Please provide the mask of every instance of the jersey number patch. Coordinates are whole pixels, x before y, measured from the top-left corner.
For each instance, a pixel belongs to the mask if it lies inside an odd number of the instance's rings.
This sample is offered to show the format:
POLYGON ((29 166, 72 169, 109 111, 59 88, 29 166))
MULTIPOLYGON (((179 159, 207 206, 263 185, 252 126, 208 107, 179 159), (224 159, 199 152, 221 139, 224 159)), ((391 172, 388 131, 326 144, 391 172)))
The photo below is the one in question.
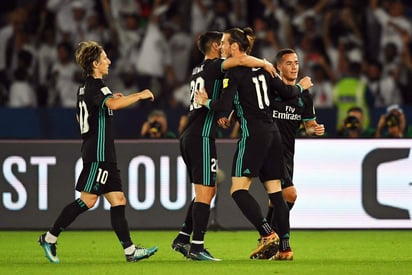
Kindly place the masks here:
POLYGON ((270 103, 268 95, 268 89, 266 79, 264 75, 261 74, 256 77, 251 78, 253 83, 254 83, 259 109, 265 109, 265 108, 270 106, 270 103))
POLYGON ((79 120, 80 130, 81 134, 87 133, 89 130, 90 129, 88 121, 89 114, 86 103, 82 100, 78 102, 79 106, 79 120))
POLYGON ((105 184, 108 178, 108 171, 106 170, 104 170, 100 168, 98 170, 97 179, 96 177, 96 182, 103 184, 105 184))
POLYGON ((205 87, 205 82, 203 78, 201 77, 197 77, 197 78, 191 81, 190 84, 190 102, 191 102, 189 110, 191 111, 194 109, 198 109, 202 107, 202 105, 197 104, 194 100, 194 94, 197 90, 200 91, 205 87))

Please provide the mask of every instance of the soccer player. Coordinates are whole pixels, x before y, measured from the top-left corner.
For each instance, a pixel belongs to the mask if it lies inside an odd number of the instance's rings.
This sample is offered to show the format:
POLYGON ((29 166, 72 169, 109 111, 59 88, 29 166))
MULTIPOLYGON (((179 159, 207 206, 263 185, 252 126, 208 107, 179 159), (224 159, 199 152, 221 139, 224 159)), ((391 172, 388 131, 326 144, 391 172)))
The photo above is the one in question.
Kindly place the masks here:
POLYGON ((274 75, 275 69, 271 63, 246 55, 240 57, 224 59, 220 59, 220 48, 222 33, 214 31, 208 31, 199 36, 197 43, 198 48, 205 57, 201 64, 193 69, 190 85, 191 89, 191 104, 189 108, 188 120, 180 138, 180 145, 181 153, 189 172, 190 181, 194 184, 195 197, 189 206, 184 223, 177 237, 173 240, 172 248, 190 259, 208 261, 220 260, 213 257, 204 247, 204 235, 206 231, 210 212, 210 204, 216 192, 216 175, 218 167, 215 141, 217 124, 217 113, 193 102, 195 91, 205 88, 210 98, 218 98, 222 87, 223 70, 236 66, 263 67, 274 75), (189 237, 193 234, 191 242, 189 237))
POLYGON ((127 262, 134 262, 151 256, 158 250, 156 246, 149 248, 136 247, 131 239, 125 212, 126 199, 122 189, 121 179, 117 164, 112 127, 112 121, 113 111, 127 107, 138 101, 147 99, 154 100, 152 92, 148 89, 125 96, 121 93, 114 93, 104 84, 103 79, 108 73, 111 62, 103 49, 98 43, 91 41, 80 42, 76 52, 76 61, 84 71, 86 78, 83 86, 78 89, 77 116, 83 141, 82 148, 83 169, 76 184, 76 190, 81 192, 80 197, 65 207, 55 221, 52 227, 45 233, 40 236, 38 241, 43 249, 48 260, 53 263, 60 263, 56 251, 57 239, 61 232, 69 226, 78 216, 94 206, 99 196, 103 195, 111 205, 110 214, 112 226, 124 250, 127 262))
MULTIPOLYGON (((215 111, 230 111, 234 103, 236 116, 240 123, 241 129, 241 134, 233 160, 232 169, 232 175, 231 196, 247 219, 255 226, 260 235, 260 240, 256 249, 250 254, 250 258, 254 258, 260 253, 279 241, 278 236, 264 218, 258 203, 248 191, 254 177, 259 177, 263 183, 271 201, 279 210, 279 215, 282 219, 281 224, 286 234, 288 230, 287 225, 289 221, 287 206, 282 196, 280 179, 284 177, 284 168, 279 130, 273 120, 269 97, 271 92, 278 91, 282 97, 288 98, 295 97, 303 90, 312 86, 310 78, 306 77, 301 80, 298 85, 293 86, 284 84, 279 78, 272 78, 264 71, 258 68, 235 67, 227 71, 223 83, 223 90, 220 99, 208 99, 206 92, 196 91, 195 96, 195 102, 215 111)), ((238 57, 246 54, 250 46, 248 37, 254 36, 252 29, 248 28, 243 29, 235 28, 224 32, 222 40, 222 56, 227 57, 238 57)))
MULTIPOLYGON (((304 90, 300 96, 285 100, 278 96, 271 99, 273 107, 273 116, 279 128, 282 140, 284 161, 285 165, 285 177, 282 181, 282 193, 290 212, 297 197, 296 190, 293 183, 293 173, 294 163, 295 141, 296 133, 301 123, 303 122, 307 135, 323 136, 325 132, 324 124, 317 124, 312 96, 310 94, 308 90, 304 90)), ((292 49, 281 49, 275 57, 276 67, 284 83, 290 85, 295 85, 299 72, 299 63, 297 53, 292 49)), ((269 259, 276 260, 293 260, 293 253, 289 243, 289 232, 280 235, 280 240, 279 251, 274 255, 270 255, 269 259)), ((277 210, 269 201, 269 206, 267 219, 276 232, 279 232, 276 216, 277 216, 277 210)))

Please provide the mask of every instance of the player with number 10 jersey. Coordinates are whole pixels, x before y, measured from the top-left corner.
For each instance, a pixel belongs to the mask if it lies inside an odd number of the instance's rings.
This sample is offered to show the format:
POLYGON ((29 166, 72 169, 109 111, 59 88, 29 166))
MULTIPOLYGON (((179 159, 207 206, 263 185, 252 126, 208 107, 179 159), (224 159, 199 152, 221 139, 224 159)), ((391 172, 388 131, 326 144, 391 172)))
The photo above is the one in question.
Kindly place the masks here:
POLYGON ((113 111, 106 107, 105 102, 108 98, 113 97, 112 93, 109 88, 105 85, 102 79, 96 79, 92 77, 87 77, 84 86, 80 87, 78 93, 77 115, 79 120, 80 132, 83 140, 82 151, 82 157, 84 162, 91 162, 95 161, 104 162, 116 162, 116 158, 114 140, 112 133, 112 121, 113 111))

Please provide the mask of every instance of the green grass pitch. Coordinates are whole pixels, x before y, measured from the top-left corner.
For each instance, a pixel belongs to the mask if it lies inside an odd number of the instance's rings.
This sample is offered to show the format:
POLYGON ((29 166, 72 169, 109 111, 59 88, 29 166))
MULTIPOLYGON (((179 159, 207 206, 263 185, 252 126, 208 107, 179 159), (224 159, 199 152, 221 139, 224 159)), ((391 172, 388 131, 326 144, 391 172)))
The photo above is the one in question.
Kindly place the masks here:
POLYGON ((60 236, 57 249, 61 264, 50 264, 36 240, 42 232, 36 231, 0 231, 0 274, 85 274, 89 275, 98 274, 187 274, 212 275, 229 274, 237 275, 246 274, 250 275, 267 274, 412 274, 412 233, 408 230, 319 230, 308 231, 298 230, 292 231, 291 242, 295 257, 293 261, 248 260, 248 255, 256 247, 258 235, 255 231, 209 231, 205 238, 206 246, 216 258, 221 258, 222 262, 197 262, 187 260, 178 253, 171 250, 170 244, 178 231, 131 231, 132 238, 136 244, 144 246, 158 245, 159 250, 153 257, 134 263, 127 263, 114 233, 110 231, 72 231, 68 230, 60 236))

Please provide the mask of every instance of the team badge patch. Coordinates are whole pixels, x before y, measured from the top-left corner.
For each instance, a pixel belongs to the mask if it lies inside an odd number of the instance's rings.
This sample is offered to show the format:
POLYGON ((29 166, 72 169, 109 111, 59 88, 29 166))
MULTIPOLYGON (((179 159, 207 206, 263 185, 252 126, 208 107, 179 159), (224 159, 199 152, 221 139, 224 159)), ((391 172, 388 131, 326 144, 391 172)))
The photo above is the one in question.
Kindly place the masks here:
POLYGON ((101 87, 101 92, 105 95, 112 94, 111 90, 107 87, 103 87, 102 89, 101 87))
POLYGON ((229 79, 228 78, 224 78, 223 81, 223 88, 226 88, 228 85, 229 79))

